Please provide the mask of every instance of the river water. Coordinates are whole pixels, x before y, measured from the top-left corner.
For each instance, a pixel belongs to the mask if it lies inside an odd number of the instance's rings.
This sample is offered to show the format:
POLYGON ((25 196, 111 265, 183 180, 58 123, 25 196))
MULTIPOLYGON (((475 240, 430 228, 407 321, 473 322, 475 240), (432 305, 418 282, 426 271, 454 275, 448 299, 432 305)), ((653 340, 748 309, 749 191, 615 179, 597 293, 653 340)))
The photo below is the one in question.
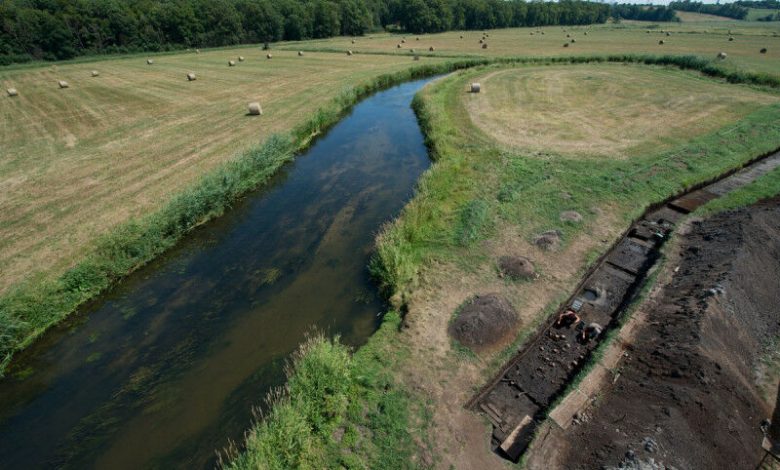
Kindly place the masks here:
POLYGON ((6 378, 0 381, 0 468, 211 468, 215 462, 215 450, 224 448, 230 439, 239 443, 252 420, 251 407, 262 405, 268 390, 283 383, 283 365, 290 352, 313 330, 340 335, 345 343, 358 347, 377 329, 384 308, 366 270, 375 235, 383 223, 395 217, 412 195, 416 181, 430 163, 410 102, 413 96, 428 80, 420 80, 398 86, 368 97, 303 155, 285 167, 267 186, 243 199, 226 215, 196 230, 175 248, 132 275, 107 294, 90 303, 17 357, 6 378))

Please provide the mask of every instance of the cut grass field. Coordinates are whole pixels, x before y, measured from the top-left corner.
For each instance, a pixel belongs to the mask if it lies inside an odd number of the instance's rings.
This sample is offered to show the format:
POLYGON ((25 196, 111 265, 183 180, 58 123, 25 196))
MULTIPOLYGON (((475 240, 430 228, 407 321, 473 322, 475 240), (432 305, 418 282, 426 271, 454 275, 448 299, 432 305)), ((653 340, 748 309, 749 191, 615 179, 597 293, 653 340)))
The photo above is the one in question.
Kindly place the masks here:
POLYGON ((484 91, 464 97, 473 123, 490 137, 505 145, 532 152, 615 158, 619 158, 678 146, 691 138, 716 129, 741 118, 761 105, 777 102, 778 98, 750 89, 715 83, 696 73, 682 73, 678 70, 635 66, 598 64, 576 67, 566 66, 518 68, 498 71, 478 78, 484 91))
POLYGON ((160 209, 170 198, 225 161, 260 143, 274 133, 286 132, 310 118, 319 109, 346 89, 369 81, 379 75, 408 69, 412 64, 411 58, 307 53, 303 58, 289 52, 276 51, 270 61, 258 47, 160 56, 150 66, 140 57, 46 67, 0 70, 0 84, 20 90, 18 98, 4 98, 0 111, 0 146, 3 150, 0 171, 0 291, 34 276, 56 277, 85 256, 97 238, 122 222, 160 209), (248 101, 260 101, 266 113, 260 117, 246 116, 248 101), (235 67, 228 67, 227 62, 240 54, 248 58, 235 67), (58 89, 57 79, 69 81, 70 89, 58 89), (186 73, 195 71, 198 80, 188 83, 186 73), (92 69, 100 71, 100 77, 89 76, 92 69))
POLYGON ((437 56, 447 55, 491 57, 509 56, 562 57, 614 54, 692 54, 714 59, 719 52, 726 52, 728 57, 721 65, 732 69, 780 75, 780 23, 743 22, 734 20, 734 22, 668 23, 625 22, 621 24, 583 26, 503 29, 488 31, 487 49, 483 49, 479 41, 483 34, 478 31, 454 31, 436 34, 412 35, 379 34, 358 38, 353 45, 350 38, 333 38, 278 46, 285 49, 302 48, 306 50, 344 50, 349 48, 359 52, 373 52, 410 57, 412 48, 417 54, 437 56), (760 54, 761 48, 767 48, 767 54, 760 54), (728 41, 730 30, 735 41, 728 41), (403 37, 407 41, 397 48, 403 37), (428 52, 431 45, 436 50, 432 53, 428 52), (663 31, 668 31, 672 34, 667 37, 663 31), (563 47, 563 43, 569 43, 569 47, 563 47))

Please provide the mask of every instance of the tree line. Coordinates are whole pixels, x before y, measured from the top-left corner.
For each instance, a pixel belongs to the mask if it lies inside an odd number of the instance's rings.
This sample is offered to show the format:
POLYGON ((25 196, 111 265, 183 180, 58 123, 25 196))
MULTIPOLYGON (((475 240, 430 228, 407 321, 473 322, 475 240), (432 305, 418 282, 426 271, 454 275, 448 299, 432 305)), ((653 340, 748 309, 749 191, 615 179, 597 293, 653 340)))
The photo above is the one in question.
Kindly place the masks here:
POLYGON ((616 19, 624 19, 646 21, 665 22, 680 21, 673 9, 665 6, 652 6, 632 4, 613 4, 611 12, 612 17, 616 19))
POLYGON ((172 50, 197 47, 211 47, 290 40, 325 38, 339 35, 354 36, 384 29, 405 31, 418 34, 454 30, 468 30, 524 26, 577 25, 605 23, 612 13, 619 17, 636 19, 645 14, 653 21, 665 21, 657 8, 643 14, 632 9, 611 10, 610 5, 578 0, 551 2, 512 0, 1 0, 0 5, 0 65, 35 60, 63 60, 83 55, 172 50))
POLYGON ((669 4, 670 8, 680 11, 695 12, 720 16, 742 20, 748 15, 749 9, 736 3, 722 4, 706 4, 698 2, 687 0, 682 1, 674 1, 669 4))
POLYGON ((734 4, 745 7, 751 8, 774 9, 780 9, 780 1, 776 0, 736 0, 734 4))

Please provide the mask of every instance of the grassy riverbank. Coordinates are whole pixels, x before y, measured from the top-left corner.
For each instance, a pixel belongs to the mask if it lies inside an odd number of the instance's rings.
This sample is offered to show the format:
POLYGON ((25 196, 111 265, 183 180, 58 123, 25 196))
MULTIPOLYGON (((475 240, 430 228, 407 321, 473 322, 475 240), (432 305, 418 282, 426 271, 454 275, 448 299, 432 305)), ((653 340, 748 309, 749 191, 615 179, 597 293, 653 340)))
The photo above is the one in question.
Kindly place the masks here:
POLYGON ((414 397, 393 379, 393 372, 408 356, 408 351, 396 344, 395 339, 401 320, 397 312, 386 313, 382 328, 374 335, 369 343, 353 354, 336 340, 315 337, 304 343, 288 364, 288 382, 282 394, 273 395, 271 412, 248 435, 245 452, 227 455, 226 469, 350 468, 393 469, 415 468, 426 463, 414 461, 421 447, 427 447, 425 440, 428 433, 429 418, 421 397, 414 397))

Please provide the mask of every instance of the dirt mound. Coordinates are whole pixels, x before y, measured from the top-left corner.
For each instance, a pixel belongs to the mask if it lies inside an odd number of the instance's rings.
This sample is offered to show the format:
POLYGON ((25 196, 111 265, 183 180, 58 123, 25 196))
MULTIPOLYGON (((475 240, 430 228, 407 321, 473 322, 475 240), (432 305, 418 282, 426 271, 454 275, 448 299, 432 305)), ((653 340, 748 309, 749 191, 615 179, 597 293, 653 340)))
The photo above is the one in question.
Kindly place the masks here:
POLYGON ((517 280, 534 278, 535 270, 533 263, 527 258, 520 256, 501 256, 498 261, 498 267, 501 276, 517 280))
POLYGON ((534 244, 540 248, 546 251, 551 251, 556 249, 561 245, 561 240, 562 232, 558 230, 550 230, 543 233, 537 236, 534 240, 534 244))
POLYGON ((678 468, 754 468, 761 455, 761 421, 770 416, 774 401, 761 393, 756 373, 780 333, 777 312, 780 298, 780 197, 771 201, 740 210, 724 213, 691 225, 690 231, 681 237, 679 252, 670 256, 667 264, 668 280, 640 309, 648 314, 648 320, 639 327, 615 385, 603 391, 598 403, 588 411, 588 422, 570 427, 563 438, 564 468, 596 468, 624 463, 626 454, 639 461, 653 459, 678 468), (566 443, 587 443, 569 447, 566 443))
POLYGON ((572 222, 577 223, 582 222, 583 218, 581 214, 575 211, 562 211, 559 217, 562 222, 572 222))
POLYGON ((466 302, 461 308, 457 317, 451 324, 449 330, 450 335, 463 345, 478 351, 485 349, 498 343, 512 330, 517 321, 517 314, 511 304, 504 298, 497 294, 477 295, 466 302))

